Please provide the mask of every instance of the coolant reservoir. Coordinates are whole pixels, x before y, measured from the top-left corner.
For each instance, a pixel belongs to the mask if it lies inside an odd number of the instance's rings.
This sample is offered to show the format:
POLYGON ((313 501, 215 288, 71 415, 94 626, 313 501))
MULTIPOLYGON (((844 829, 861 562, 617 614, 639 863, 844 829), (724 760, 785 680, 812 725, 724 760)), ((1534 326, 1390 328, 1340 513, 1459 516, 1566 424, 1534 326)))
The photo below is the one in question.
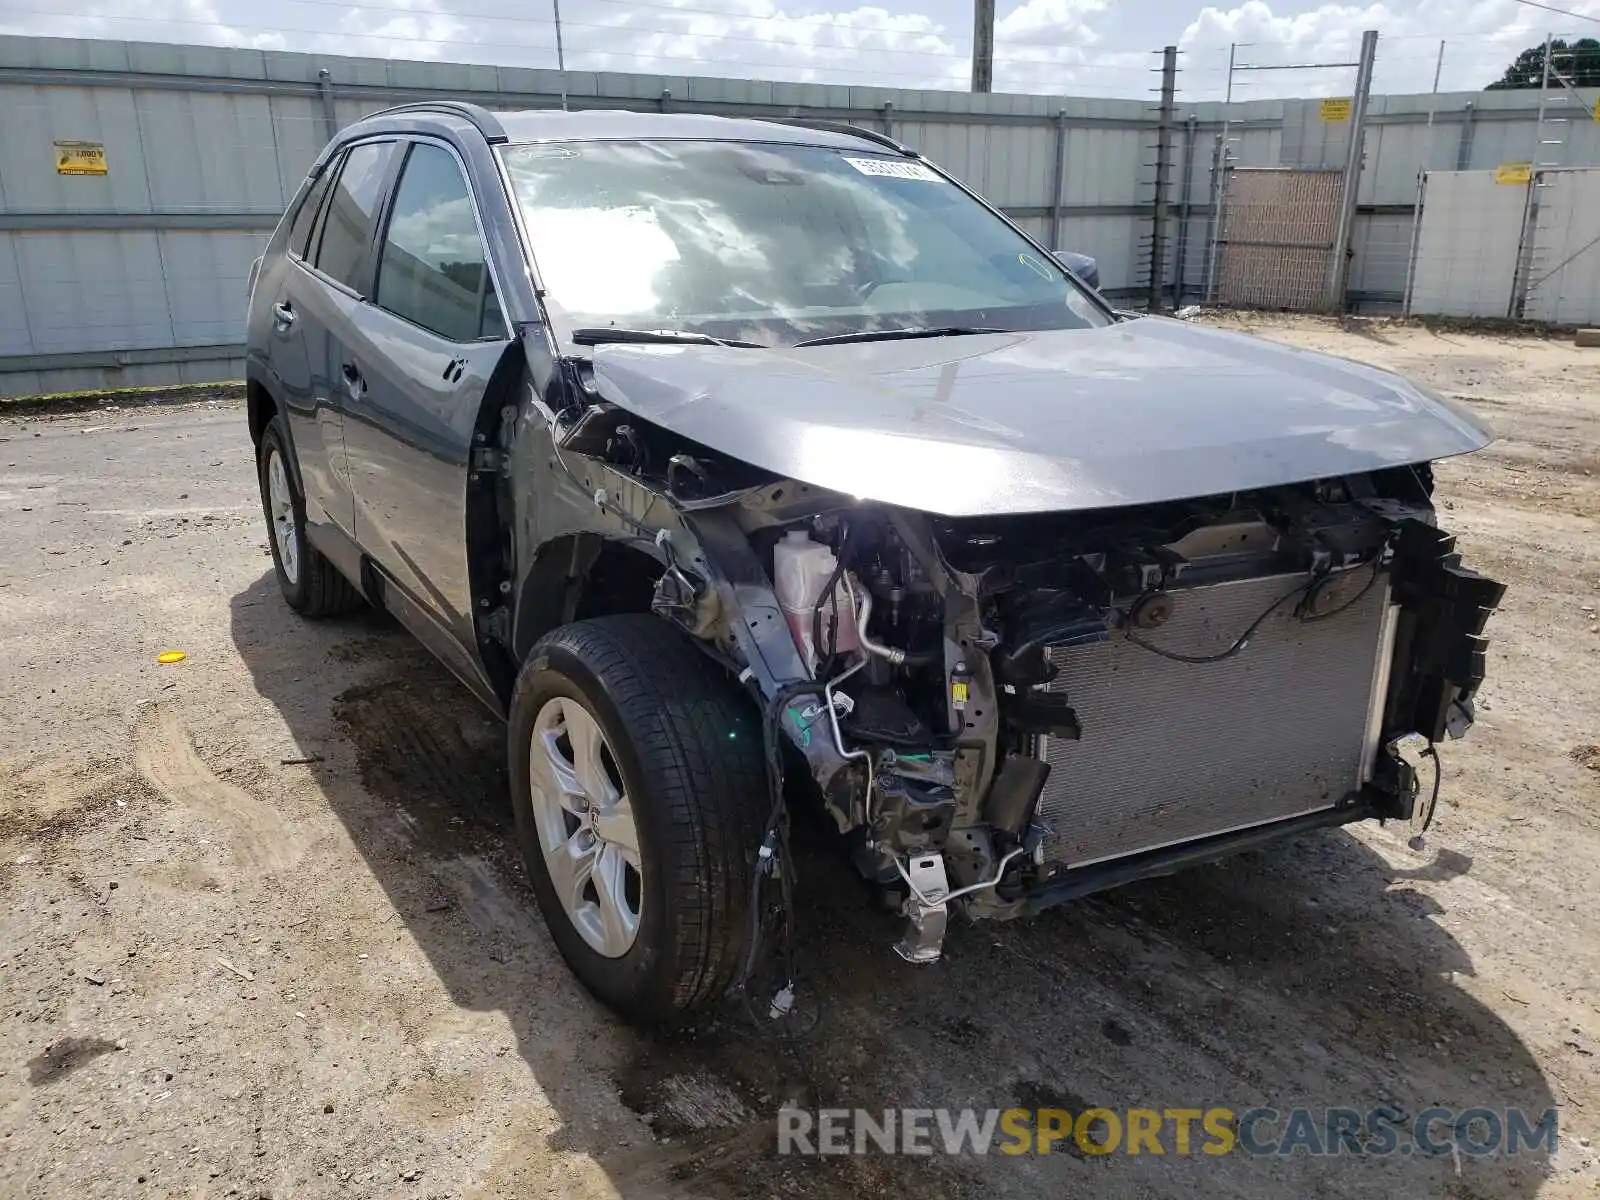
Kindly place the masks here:
MULTIPOLYGON (((808 667, 814 669, 820 656, 813 644, 813 614, 817 601, 837 567, 837 558, 826 544, 814 541, 805 530, 790 530, 774 548, 774 574, 775 594, 783 610, 795 642, 808 667)), ((823 606, 820 619, 823 651, 827 648, 830 619, 836 621, 835 650, 841 653, 858 649, 858 643, 854 605, 842 575, 829 603, 823 606)))

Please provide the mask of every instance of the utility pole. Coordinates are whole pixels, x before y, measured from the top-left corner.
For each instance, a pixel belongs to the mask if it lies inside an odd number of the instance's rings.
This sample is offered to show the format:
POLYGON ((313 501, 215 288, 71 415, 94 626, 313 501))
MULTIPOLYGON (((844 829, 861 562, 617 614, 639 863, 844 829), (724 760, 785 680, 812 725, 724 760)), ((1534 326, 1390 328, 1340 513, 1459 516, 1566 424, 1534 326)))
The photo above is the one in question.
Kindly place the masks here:
POLYGON ((992 91, 995 11, 995 0, 975 0, 971 89, 972 93, 988 93, 992 91))
POLYGON ((565 71, 564 50, 559 0, 552 0, 555 31, 555 45, 558 63, 561 109, 566 112, 568 106, 568 99, 567 80, 565 71))
POLYGON ((1360 178, 1364 159, 1364 132, 1378 38, 1377 30, 1368 30, 1363 33, 1350 119, 1350 137, 1340 209, 1337 218, 1327 280, 1326 307, 1331 312, 1343 312, 1349 269, 1349 249, 1356 212, 1360 178))

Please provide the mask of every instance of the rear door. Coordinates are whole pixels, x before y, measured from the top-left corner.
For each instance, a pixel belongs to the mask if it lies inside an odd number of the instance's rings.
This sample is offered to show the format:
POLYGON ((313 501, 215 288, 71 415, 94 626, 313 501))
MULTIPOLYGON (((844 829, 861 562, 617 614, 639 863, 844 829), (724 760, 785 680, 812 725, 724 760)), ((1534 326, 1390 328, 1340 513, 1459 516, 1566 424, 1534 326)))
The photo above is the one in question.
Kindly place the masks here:
POLYGON ((274 391, 289 429, 307 502, 308 518, 314 525, 339 515, 341 528, 351 530, 353 511, 347 487, 337 486, 331 474, 330 456, 343 457, 337 434, 337 414, 328 412, 330 402, 321 361, 314 362, 310 346, 322 347, 322 330, 314 328, 311 313, 320 307, 311 293, 320 286, 307 262, 315 251, 315 238, 326 197, 342 163, 342 156, 335 156, 310 188, 295 215, 282 260, 263 259, 264 275, 258 285, 271 293, 264 352, 274 391), (331 446, 327 438, 330 426, 334 435, 331 446))
POLYGON ((344 432, 354 494, 358 542, 437 628, 416 628, 412 615, 395 610, 435 652, 472 672, 477 672, 466 533, 466 488, 473 438, 488 381, 511 339, 499 306, 474 196, 456 152, 447 143, 419 138, 409 143, 377 245, 372 303, 365 305, 347 346, 348 362, 365 384, 347 403, 344 432))
POLYGON ((354 143, 346 152, 339 171, 329 189, 291 298, 295 306, 294 324, 303 331, 315 411, 315 431, 308 430, 320 449, 309 464, 302 448, 302 473, 316 475, 305 483, 309 502, 314 490, 333 523, 349 536, 355 536, 355 510, 343 437, 344 411, 363 386, 348 370, 347 340, 371 279, 373 240, 379 206, 400 145, 391 138, 354 143))

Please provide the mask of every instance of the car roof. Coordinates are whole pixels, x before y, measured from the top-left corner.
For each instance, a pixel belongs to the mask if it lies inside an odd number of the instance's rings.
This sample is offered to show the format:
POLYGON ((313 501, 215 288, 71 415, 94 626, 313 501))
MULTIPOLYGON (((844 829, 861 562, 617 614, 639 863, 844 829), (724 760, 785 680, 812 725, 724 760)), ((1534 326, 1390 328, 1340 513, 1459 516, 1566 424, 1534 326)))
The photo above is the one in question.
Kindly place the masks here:
POLYGON ((701 140, 775 143, 906 154, 910 151, 877 131, 846 126, 802 125, 700 114, 644 112, 623 109, 490 111, 473 104, 447 100, 408 103, 372 113, 346 130, 347 134, 367 134, 396 126, 412 128, 441 121, 459 128, 461 121, 476 127, 491 143, 601 140, 701 140))
POLYGON ((494 113, 511 142, 557 140, 682 139, 780 143, 862 150, 875 141, 869 131, 859 135, 831 129, 810 128, 774 122, 691 113, 659 113, 606 109, 573 111, 533 110, 494 113))

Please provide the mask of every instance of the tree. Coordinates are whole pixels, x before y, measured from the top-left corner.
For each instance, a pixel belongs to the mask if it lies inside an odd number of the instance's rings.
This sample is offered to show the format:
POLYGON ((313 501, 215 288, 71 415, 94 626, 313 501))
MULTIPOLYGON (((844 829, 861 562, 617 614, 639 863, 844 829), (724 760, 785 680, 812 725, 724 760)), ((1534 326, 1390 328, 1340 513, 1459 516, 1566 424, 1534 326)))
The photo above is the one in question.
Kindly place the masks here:
MULTIPOLYGON (((1557 86, 1557 73, 1577 87, 1600 87, 1600 39, 1582 38, 1570 44, 1561 38, 1550 41, 1551 57, 1551 83, 1557 86)), ((1487 90, 1540 88, 1543 82, 1545 45, 1541 43, 1521 52, 1500 79, 1487 85, 1487 90)))

